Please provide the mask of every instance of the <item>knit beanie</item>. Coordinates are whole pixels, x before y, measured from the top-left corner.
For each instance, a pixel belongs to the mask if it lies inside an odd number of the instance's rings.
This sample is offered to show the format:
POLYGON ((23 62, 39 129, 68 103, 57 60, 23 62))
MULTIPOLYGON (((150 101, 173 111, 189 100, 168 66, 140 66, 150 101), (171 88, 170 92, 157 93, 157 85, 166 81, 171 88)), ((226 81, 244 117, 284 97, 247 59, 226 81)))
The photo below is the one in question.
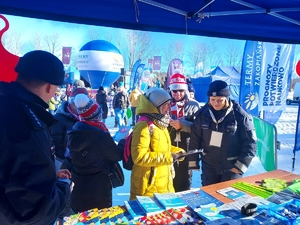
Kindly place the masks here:
POLYGON ((39 50, 35 50, 27 53, 24 56, 20 58, 15 68, 15 71, 25 77, 33 79, 41 80, 54 85, 64 85, 65 73, 64 68, 62 63, 57 57, 52 54, 48 52, 39 50))
POLYGON ((86 88, 82 87, 78 87, 80 88, 73 88, 73 89, 70 94, 69 102, 73 102, 75 99, 76 95, 81 94, 86 94, 84 95, 89 96, 89 94, 86 88))
POLYGON ((230 91, 228 87, 227 83, 221 80, 214 80, 209 86, 208 93, 207 91, 207 96, 222 96, 229 97, 230 95, 230 91))
POLYGON ((146 91, 145 95, 150 102, 157 108, 158 108, 166 102, 170 100, 171 100, 171 98, 170 94, 166 91, 160 88, 155 87, 151 87, 146 91))
POLYGON ((177 73, 173 75, 172 74, 170 81, 170 85, 169 87, 171 91, 174 90, 187 90, 187 84, 185 76, 181 74, 177 73))
POLYGON ((96 102, 91 98, 84 94, 80 94, 76 95, 74 102, 77 109, 78 114, 82 119, 87 120, 92 120, 98 118, 99 116, 102 112, 101 108, 97 102, 96 102))

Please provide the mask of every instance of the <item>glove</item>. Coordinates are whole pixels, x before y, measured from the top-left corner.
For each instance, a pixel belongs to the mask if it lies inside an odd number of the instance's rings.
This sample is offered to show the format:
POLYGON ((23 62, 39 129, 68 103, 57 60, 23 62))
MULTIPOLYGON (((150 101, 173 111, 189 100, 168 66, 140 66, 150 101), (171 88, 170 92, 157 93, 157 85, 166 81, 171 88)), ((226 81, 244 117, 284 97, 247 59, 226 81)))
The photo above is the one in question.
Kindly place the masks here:
POLYGON ((184 153, 180 152, 178 153, 172 153, 173 161, 174 162, 178 161, 182 161, 183 160, 185 156, 181 155, 184 153))

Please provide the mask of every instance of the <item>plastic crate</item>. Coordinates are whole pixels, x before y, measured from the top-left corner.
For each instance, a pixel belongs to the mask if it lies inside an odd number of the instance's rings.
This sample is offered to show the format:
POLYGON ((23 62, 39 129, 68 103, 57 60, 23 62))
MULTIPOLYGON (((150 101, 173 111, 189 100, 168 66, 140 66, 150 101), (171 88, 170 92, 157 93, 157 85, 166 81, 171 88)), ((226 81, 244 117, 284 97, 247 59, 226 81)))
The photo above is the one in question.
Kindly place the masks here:
POLYGON ((277 218, 289 225, 293 225, 300 224, 300 201, 295 199, 288 202, 275 206, 270 207, 270 214, 277 218))

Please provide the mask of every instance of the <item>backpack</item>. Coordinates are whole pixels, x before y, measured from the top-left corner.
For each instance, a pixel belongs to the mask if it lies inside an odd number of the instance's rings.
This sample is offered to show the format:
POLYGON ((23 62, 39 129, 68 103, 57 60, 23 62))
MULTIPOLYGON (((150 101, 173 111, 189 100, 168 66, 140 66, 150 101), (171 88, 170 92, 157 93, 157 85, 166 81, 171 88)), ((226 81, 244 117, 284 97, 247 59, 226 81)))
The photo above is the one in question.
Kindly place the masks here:
MULTIPOLYGON (((122 162, 123 164, 123 168, 127 170, 131 171, 134 163, 133 162, 131 154, 131 144, 133 132, 131 132, 126 139, 124 149, 122 162)), ((153 132, 150 128, 153 124, 153 123, 148 117, 144 116, 140 116, 137 122, 143 121, 147 121, 148 126, 150 133, 151 137, 153 132)))

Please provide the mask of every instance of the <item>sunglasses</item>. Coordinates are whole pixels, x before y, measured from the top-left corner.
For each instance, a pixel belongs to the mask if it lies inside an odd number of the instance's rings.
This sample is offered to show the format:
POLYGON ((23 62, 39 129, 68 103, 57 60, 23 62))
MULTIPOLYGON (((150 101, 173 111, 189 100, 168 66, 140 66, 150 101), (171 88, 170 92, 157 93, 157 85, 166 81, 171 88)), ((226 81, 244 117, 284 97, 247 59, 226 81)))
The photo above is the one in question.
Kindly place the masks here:
POLYGON ((172 90, 173 93, 182 92, 186 91, 184 90, 172 90))

